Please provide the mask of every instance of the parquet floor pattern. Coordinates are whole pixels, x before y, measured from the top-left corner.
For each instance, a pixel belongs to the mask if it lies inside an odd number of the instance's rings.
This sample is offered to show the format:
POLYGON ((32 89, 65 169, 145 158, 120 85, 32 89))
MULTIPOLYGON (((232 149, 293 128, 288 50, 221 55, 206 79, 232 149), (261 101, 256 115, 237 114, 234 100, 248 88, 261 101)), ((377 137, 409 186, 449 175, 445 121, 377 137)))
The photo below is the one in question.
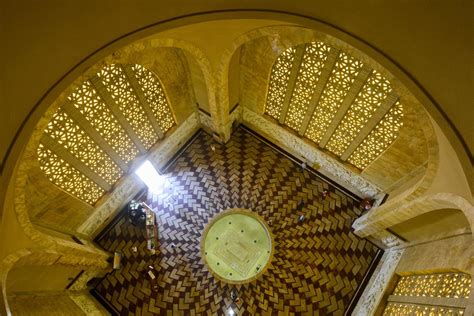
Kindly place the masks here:
POLYGON ((350 228, 353 220, 359 216, 358 203, 330 185, 311 174, 246 131, 239 128, 227 144, 219 145, 203 131, 168 169, 169 188, 159 197, 148 194, 147 202, 156 213, 159 226, 159 251, 154 255, 147 254, 144 230, 135 227, 124 217, 98 241, 106 250, 123 252, 124 257, 123 268, 107 275, 92 292, 100 296, 121 315, 228 315, 231 309, 237 315, 342 315, 379 248, 353 234, 350 228), (247 208, 256 212, 268 222, 274 235, 275 251, 271 266, 259 279, 241 286, 228 285, 216 280, 204 265, 200 255, 200 237, 206 223, 218 212, 234 207, 247 208), (152 292, 143 267, 152 263, 159 272, 158 282, 160 291, 152 292), (238 304, 231 302, 230 293, 235 287, 241 300, 238 304), (331 192, 324 200, 321 193, 325 188, 331 192), (297 222, 300 214, 305 214, 304 222, 297 222), (133 246, 139 247, 137 254, 130 251, 133 246), (305 206, 298 210, 298 204, 303 199, 305 206))

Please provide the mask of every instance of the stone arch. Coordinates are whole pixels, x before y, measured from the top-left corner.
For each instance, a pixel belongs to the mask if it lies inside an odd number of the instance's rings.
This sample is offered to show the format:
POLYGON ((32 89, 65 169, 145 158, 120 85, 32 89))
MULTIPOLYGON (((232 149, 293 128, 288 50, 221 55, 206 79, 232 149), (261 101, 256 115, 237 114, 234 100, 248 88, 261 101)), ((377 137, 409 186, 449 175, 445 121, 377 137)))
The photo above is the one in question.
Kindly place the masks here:
MULTIPOLYGON (((132 44, 119 50, 108 56, 90 68, 77 78, 70 86, 66 88, 50 106, 39 121, 24 151, 14 178, 15 198, 15 209, 20 223, 29 237, 36 241, 43 240, 45 247, 54 245, 50 240, 57 240, 57 238, 38 231, 31 222, 25 197, 25 193, 28 181, 28 176, 30 169, 38 166, 36 155, 36 149, 39 143, 43 131, 58 108, 71 93, 85 81, 89 79, 102 69, 106 65, 132 63, 145 64, 150 63, 157 48, 175 48, 186 50, 192 57, 196 59, 201 68, 205 78, 206 83, 213 79, 209 64, 206 58, 200 50, 187 42, 168 38, 164 39, 158 38, 132 44)), ((99 200, 97 205, 101 205, 109 198, 108 193, 99 200)), ((212 82, 206 86, 211 88, 208 92, 210 96, 215 95, 212 82)), ((212 96, 209 103, 215 109, 215 103, 212 103, 212 96)), ((192 91, 192 87, 186 90, 192 91)), ((198 110, 193 108, 191 112, 198 110)), ((80 246, 73 243, 70 243, 75 246, 80 246)))
MULTIPOLYGON (((165 48, 172 48, 181 50, 196 62, 202 74, 202 80, 205 82, 207 99, 211 114, 211 117, 216 117, 218 111, 215 97, 216 93, 216 88, 215 77, 210 62, 203 52, 196 46, 184 40, 169 38, 156 37, 131 44, 116 51, 105 58, 87 72, 92 75, 106 64, 117 63, 134 63, 148 65, 154 61, 156 49, 165 48)), ((195 92, 191 82, 187 82, 187 89, 193 93, 195 92)), ((189 78, 191 75, 189 67, 186 71, 189 78)), ((169 106, 174 107, 172 99, 169 106)), ((159 78, 161 73, 156 73, 159 78)), ((165 90, 168 85, 164 84, 165 90)), ((192 75, 200 76, 200 74, 194 74, 192 75)), ((171 97, 168 92, 169 99, 171 97)))
POLYGON ((468 201, 462 197, 451 193, 438 193, 422 196, 404 203, 397 208, 380 207, 376 213, 370 213, 366 214, 357 220, 353 226, 357 234, 362 237, 368 236, 378 232, 386 228, 423 214, 440 209, 449 208, 461 210, 467 219, 470 225, 471 231, 474 231, 474 206, 468 201))
MULTIPOLYGON (((289 15, 280 13, 268 13, 269 17, 273 17, 278 20, 297 22, 304 26, 312 32, 319 32, 325 36, 330 37, 334 36, 340 39, 339 42, 344 43, 345 46, 356 47, 351 49, 357 50, 360 49, 364 54, 375 60, 394 75, 400 83, 414 94, 413 99, 417 99, 421 101, 426 108, 430 108, 430 113, 437 112, 436 107, 424 93, 422 89, 401 69, 386 56, 379 52, 375 49, 357 39, 342 31, 329 26, 319 21, 289 15)), ((140 32, 135 33, 111 44, 98 52, 95 56, 90 56, 80 65, 83 67, 89 64, 99 56, 111 51, 118 46, 144 36, 149 35, 164 27, 155 25, 140 32)), ((423 181, 419 182, 417 187, 404 194, 404 197, 412 196, 408 199, 413 199, 422 194, 430 184, 434 175, 436 168, 436 147, 431 147, 430 151, 433 155, 433 163, 428 165, 428 170, 424 176, 423 181)), ((210 87, 216 86, 209 63, 201 52, 198 59, 202 60, 200 64, 207 65, 204 72, 208 85, 210 102, 214 117, 218 117, 219 103, 212 97, 219 89, 210 87)), ((169 39, 160 39, 160 41, 167 42, 162 45, 175 46, 186 45, 177 40, 169 39)), ((218 78, 225 77, 229 70, 222 66, 219 71, 220 75, 218 78)), ((211 20, 216 18, 220 14, 203 17, 203 20, 211 20)), ((240 47, 239 42, 245 43, 249 40, 244 37, 233 46, 240 47)), ((233 51, 224 53, 229 57, 224 57, 223 60, 231 58, 233 51)), ((259 31, 263 33, 254 37, 265 36, 265 32, 259 31)), ((116 57, 110 57, 111 61, 121 56, 117 55, 116 57)), ((58 90, 56 86, 51 93, 52 94, 58 90)), ((434 118, 440 121, 438 113, 434 118)), ((453 140, 452 135, 447 135, 453 140)), ((182 22, 185 24, 190 21, 182 22)), ((223 61, 222 65, 227 64, 223 61)), ((64 84, 65 80, 60 83, 64 84)), ((218 98, 222 99, 222 95, 218 98)), ((63 93, 62 96, 67 95, 63 93)))
POLYGON ((10 254, 4 258, 0 264, 0 281, 2 289, 2 308, 0 311, 2 314, 5 313, 5 315, 11 315, 11 311, 9 307, 7 292, 6 280, 7 280, 8 273, 15 264, 17 262, 22 258, 28 256, 33 252, 29 249, 24 248, 18 250, 14 253, 10 254))
MULTIPOLYGON (((274 62, 282 52, 288 48, 314 41, 322 41, 348 53, 365 63, 382 74, 392 82, 393 87, 399 95, 405 107, 410 107, 410 123, 419 130, 419 136, 424 138, 423 143, 426 157, 416 156, 418 166, 425 164, 422 180, 407 188, 399 195, 398 200, 406 199, 410 200, 419 196, 429 188, 435 176, 438 164, 438 147, 436 137, 429 116, 420 103, 410 92, 398 78, 365 53, 343 41, 326 33, 299 26, 279 25, 281 26, 268 26, 256 29, 244 34, 234 41, 233 48, 224 51, 217 74, 219 79, 217 92, 221 113, 220 121, 228 136, 232 120, 229 115, 230 106, 228 102, 228 83, 230 72, 235 71, 235 65, 231 65, 230 61, 234 55, 253 43, 255 46, 258 40, 264 42, 249 54, 262 53, 264 57, 252 60, 253 64, 246 64, 244 68, 249 70, 248 75, 240 73, 245 77, 252 78, 253 82, 245 89, 241 87, 240 105, 246 106, 259 114, 263 114, 268 84, 274 62), (267 42, 271 42, 272 49, 267 48, 271 45, 267 42)), ((377 167, 367 168, 361 174, 364 178, 382 189, 386 191, 387 185, 383 186, 380 180, 385 177, 377 177, 377 172, 388 169, 383 166, 384 162, 377 159, 371 164, 377 167)), ((401 146, 393 148, 393 144, 386 150, 394 152, 394 156, 404 153, 406 159, 412 159, 408 149, 401 146)), ((394 176, 393 182, 406 175, 399 174, 394 176)), ((405 134, 411 133, 411 127, 405 127, 405 134)), ((241 57, 245 59, 245 54, 241 53, 241 57)), ((406 136, 405 141, 410 137, 406 136)), ((406 181, 412 180, 409 177, 406 181)), ((408 174, 412 170, 407 170, 408 174)))
MULTIPOLYGON (((233 105, 229 104, 229 76, 231 72, 236 71, 231 63, 232 58, 238 53, 239 49, 247 43, 254 40, 264 38, 274 39, 276 43, 275 47, 274 56, 266 61, 271 61, 272 64, 279 54, 288 48, 323 38, 323 34, 318 34, 311 30, 298 26, 281 25, 279 26, 268 26, 255 29, 244 34, 233 41, 232 47, 225 50, 222 54, 221 61, 216 72, 217 84, 217 98, 219 106, 219 120, 221 122, 221 127, 223 133, 228 136, 232 122, 229 122, 229 113, 233 105)), ((270 73, 265 74, 269 79, 270 73)))
POLYGON ((13 253, 10 254, 4 258, 0 264, 0 281, 2 288, 2 295, 3 299, 2 306, 3 310, 0 310, 2 314, 11 315, 11 311, 8 299, 8 275, 13 268, 26 265, 37 266, 45 266, 60 265, 74 267, 88 271, 93 274, 91 275, 100 274, 106 266, 100 267, 91 267, 86 260, 79 260, 75 259, 71 261, 71 258, 67 258, 56 251, 48 249, 46 250, 34 248, 22 248, 13 253))
MULTIPOLYGON (((34 128, 39 116, 56 96, 60 94, 61 90, 87 67, 93 64, 99 59, 118 48, 134 41, 167 29, 179 26, 192 24, 206 21, 236 17, 241 18, 254 18, 257 11, 247 10, 237 10, 225 11, 203 12, 196 14, 177 17, 164 21, 160 21, 124 35, 111 41, 89 55, 71 69, 50 89, 46 92, 34 107, 29 117, 18 131, 15 139, 2 165, 2 173, 8 182, 13 172, 14 163, 21 152, 21 148, 28 138, 30 133, 34 128)), ((258 10, 258 17, 289 23, 295 23, 330 34, 362 50, 390 71, 405 84, 415 96, 419 99, 434 118, 447 133, 448 137, 459 157, 466 173, 472 174, 469 158, 469 152, 463 144, 449 120, 444 117, 438 106, 433 100, 413 78, 390 57, 363 40, 343 30, 314 18, 285 12, 269 10, 258 10)))

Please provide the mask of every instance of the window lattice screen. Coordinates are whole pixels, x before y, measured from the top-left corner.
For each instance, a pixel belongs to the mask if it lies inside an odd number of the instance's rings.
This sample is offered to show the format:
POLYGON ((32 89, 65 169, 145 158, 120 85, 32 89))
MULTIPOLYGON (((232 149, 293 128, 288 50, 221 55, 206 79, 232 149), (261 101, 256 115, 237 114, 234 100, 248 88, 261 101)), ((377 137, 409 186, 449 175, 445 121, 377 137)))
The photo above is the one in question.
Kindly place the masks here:
POLYGON ((72 195, 90 204, 94 204, 127 171, 128 165, 140 153, 140 147, 148 149, 160 138, 155 126, 159 126, 163 135, 176 123, 159 79, 149 70, 139 65, 131 66, 133 76, 138 84, 138 88, 134 87, 125 73, 123 65, 114 64, 104 67, 94 78, 85 82, 71 94, 53 116, 43 133, 43 137, 37 150, 40 167, 50 181, 72 195), (93 83, 94 79, 103 82, 99 87, 93 83), (142 98, 137 94, 143 94, 142 98), (147 111, 153 115, 147 115, 147 111))
POLYGON ((272 68, 265 107, 265 113, 289 127, 342 159, 347 161, 360 169, 364 169, 395 141, 403 124, 403 107, 398 97, 390 97, 393 93, 391 83, 381 74, 372 68, 362 73, 363 62, 342 51, 338 51, 335 63, 329 63, 328 55, 334 48, 322 42, 304 44, 304 57, 298 60, 295 55, 300 46, 287 49, 277 59, 272 68), (320 80, 321 74, 326 67, 329 74, 326 79, 320 80))
POLYGON ((352 153, 348 160, 351 163, 361 168, 365 168, 372 161, 382 153, 395 140, 402 125, 403 111, 402 105, 398 102, 397 102, 364 140, 362 144, 352 153))
POLYGON ((134 159, 138 153, 138 149, 137 148, 128 135, 114 116, 110 109, 100 97, 89 82, 86 82, 68 97, 68 98, 81 113, 84 117, 100 134, 112 147, 126 163, 134 159))
POLYGON ((404 276, 399 279, 386 307, 383 314, 387 316, 396 315, 464 315, 463 299, 468 299, 470 294, 471 286, 471 276, 463 273, 439 273, 437 274, 415 275, 404 276))
POLYGON ((272 70, 270 80, 267 97, 266 110, 267 114, 271 116, 276 119, 279 119, 282 107, 285 97, 289 79, 292 68, 292 64, 295 56, 296 48, 290 48, 283 52, 279 57, 275 63, 272 70))
POLYGON ((317 42, 306 46, 305 50, 299 70, 294 89, 289 106, 288 114, 286 117, 285 124, 293 129, 298 130, 302 123, 303 118, 308 108, 308 106, 314 92, 329 52, 330 48, 321 42, 317 42))
POLYGON ((418 305, 402 303, 390 303, 384 311, 384 315, 410 316, 414 315, 419 316, 458 316, 464 315, 464 310, 456 308, 449 307, 429 306, 418 305))
POLYGON ((105 192, 104 190, 95 183, 55 154, 50 150, 45 148, 41 143, 37 150, 38 158, 40 163, 40 167, 44 172, 50 181, 72 195, 80 198, 86 202, 92 204, 100 198, 105 192))
POLYGON ((324 135, 325 132, 329 126, 337 112, 337 111, 347 95, 348 92, 363 65, 361 62, 345 53, 341 52, 334 67, 323 91, 317 107, 310 122, 307 130, 305 136, 317 143, 319 143, 324 135))
POLYGON ((390 82, 387 80, 379 73, 374 70, 351 105, 332 136, 327 146, 328 150, 340 156, 360 131, 388 95, 391 90, 390 82))
POLYGON ((85 164, 89 168, 110 184, 118 180, 122 174, 122 171, 112 160, 90 137, 76 122, 67 115, 63 109, 59 109, 54 115, 44 132, 52 138, 59 144, 85 164))
POLYGON ((471 282, 471 276, 463 273, 448 273, 444 274, 439 274, 417 275, 405 276, 400 278, 392 295, 407 296, 441 297, 454 298, 468 298, 470 294, 471 282))
POLYGON ((137 97, 129 81, 120 65, 108 65, 99 72, 99 76, 114 100, 118 105, 120 110, 131 125, 134 131, 138 136, 145 147, 149 148, 158 140, 158 136, 155 132, 151 123, 137 97))
POLYGON ((157 120, 160 124, 163 131, 165 132, 171 128, 175 123, 172 113, 163 90, 159 81, 157 77, 150 71, 142 66, 138 65, 134 65, 133 69, 143 92, 145 94, 146 98, 152 109, 154 115, 157 120))

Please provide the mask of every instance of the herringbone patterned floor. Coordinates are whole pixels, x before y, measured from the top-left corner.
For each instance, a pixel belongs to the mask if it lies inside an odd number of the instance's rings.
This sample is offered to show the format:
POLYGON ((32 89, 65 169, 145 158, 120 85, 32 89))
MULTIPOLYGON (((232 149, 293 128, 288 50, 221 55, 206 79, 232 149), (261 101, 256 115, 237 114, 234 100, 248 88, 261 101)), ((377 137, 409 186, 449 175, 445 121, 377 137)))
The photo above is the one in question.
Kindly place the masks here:
POLYGON ((244 130, 238 129, 226 145, 216 144, 208 134, 202 133, 168 170, 170 189, 164 197, 148 196, 147 203, 156 211, 159 228, 159 252, 153 256, 147 254, 144 231, 131 225, 126 218, 122 218, 98 241, 106 250, 123 252, 124 267, 107 275, 93 291, 102 298, 121 315, 195 315, 228 314, 230 308, 239 315, 342 315, 378 250, 375 246, 351 233, 351 223, 359 214, 356 201, 309 173, 244 130), (242 286, 227 285, 215 280, 202 261, 200 255, 200 236, 207 222, 219 211, 234 207, 247 208, 259 213, 270 225, 275 238, 275 252, 271 267, 257 280, 242 286), (154 264, 159 272, 158 282, 161 289, 153 293, 142 269, 149 264, 154 264), (230 299, 230 292, 235 286, 241 301, 237 305, 230 299), (327 199, 321 199, 321 193, 325 188, 331 192, 327 199), (299 214, 305 214, 305 221, 298 223, 299 214), (305 206, 298 211, 298 203, 305 200, 305 206), (133 246, 140 248, 136 254, 130 250, 133 246))

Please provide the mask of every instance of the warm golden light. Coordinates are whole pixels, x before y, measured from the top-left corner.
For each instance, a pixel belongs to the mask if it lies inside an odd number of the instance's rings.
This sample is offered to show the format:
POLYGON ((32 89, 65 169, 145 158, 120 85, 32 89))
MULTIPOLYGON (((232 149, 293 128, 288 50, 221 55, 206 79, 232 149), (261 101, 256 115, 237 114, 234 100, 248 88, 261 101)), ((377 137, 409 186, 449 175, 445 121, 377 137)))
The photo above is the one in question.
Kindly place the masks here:
POLYGON ((391 83, 379 72, 366 66, 359 60, 322 42, 315 42, 288 49, 281 54, 273 65, 268 88, 265 113, 334 154, 343 160, 347 161, 360 169, 364 169, 395 141, 403 124, 403 107, 397 96, 393 94, 391 83), (319 80, 324 70, 326 74, 323 80, 319 80), (332 53, 332 62, 328 59, 332 53), (295 60, 295 54, 300 57, 295 60))
POLYGON ((148 149, 158 141, 159 137, 176 124, 166 97, 158 78, 149 70, 139 65, 122 65, 115 64, 104 67, 92 80, 86 81, 69 96, 63 105, 56 112, 44 131, 45 142, 43 139, 37 151, 40 166, 50 181, 69 193, 90 204, 94 204, 127 170, 128 163, 140 154, 140 147, 148 149), (149 106, 149 114, 145 112, 149 106), (155 119, 155 126, 151 121, 155 119), (136 84, 132 86, 133 79, 136 84), (97 85, 98 80, 102 85, 97 85))

